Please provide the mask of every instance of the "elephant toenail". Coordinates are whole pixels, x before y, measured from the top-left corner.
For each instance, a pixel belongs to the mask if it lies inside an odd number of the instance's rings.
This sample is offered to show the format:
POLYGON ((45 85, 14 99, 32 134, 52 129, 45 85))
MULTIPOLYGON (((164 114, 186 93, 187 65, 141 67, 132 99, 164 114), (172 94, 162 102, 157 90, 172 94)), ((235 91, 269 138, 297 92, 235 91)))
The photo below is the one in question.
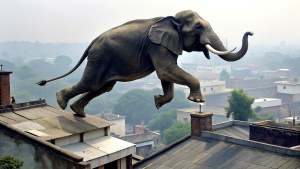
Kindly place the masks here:
POLYGON ((195 101, 200 102, 200 99, 198 99, 195 101))

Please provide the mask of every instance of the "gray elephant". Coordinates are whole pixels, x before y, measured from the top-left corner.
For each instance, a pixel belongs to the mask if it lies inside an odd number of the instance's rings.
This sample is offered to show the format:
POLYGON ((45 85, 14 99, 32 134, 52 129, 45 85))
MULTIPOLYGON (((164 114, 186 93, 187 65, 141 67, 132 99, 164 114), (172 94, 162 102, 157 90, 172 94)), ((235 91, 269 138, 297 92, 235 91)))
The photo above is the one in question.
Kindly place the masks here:
POLYGON ((236 53, 232 53, 225 48, 218 37, 214 32, 208 22, 201 18, 196 12, 189 10, 178 12, 175 17, 170 16, 166 17, 158 17, 150 19, 146 19, 134 20, 109 30, 105 32, 92 41, 77 64, 72 70, 65 74, 55 78, 38 82, 39 85, 44 85, 48 82, 62 78, 70 74, 77 69, 87 56, 88 61, 81 80, 76 84, 56 92, 57 101, 61 108, 65 109, 69 100, 79 94, 83 94, 81 97, 70 105, 71 109, 80 116, 85 116, 84 107, 94 98, 102 94, 111 90, 117 81, 126 82, 142 78, 156 71, 158 77, 161 81, 162 88, 164 95, 154 95, 155 104, 158 109, 165 104, 171 101, 174 95, 174 83, 189 86, 190 92, 188 99, 195 102, 205 102, 200 90, 200 83, 198 79, 184 71, 177 65, 177 58, 184 51, 190 52, 195 51, 202 51, 208 60, 210 58, 209 51, 218 55, 223 59, 227 61, 236 61, 243 57, 247 51, 248 47, 248 35, 254 35, 250 32, 246 32, 243 37, 242 48, 236 53))

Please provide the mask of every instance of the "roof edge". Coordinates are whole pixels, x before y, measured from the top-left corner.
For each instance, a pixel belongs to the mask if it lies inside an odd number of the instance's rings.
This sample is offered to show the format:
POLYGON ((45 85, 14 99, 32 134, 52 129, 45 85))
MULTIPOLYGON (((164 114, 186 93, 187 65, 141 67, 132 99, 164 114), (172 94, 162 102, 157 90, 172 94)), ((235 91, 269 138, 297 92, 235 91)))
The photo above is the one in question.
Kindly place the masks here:
POLYGON ((286 155, 291 156, 300 157, 300 151, 298 150, 293 149, 280 146, 274 145, 269 144, 255 141, 236 138, 221 134, 217 133, 219 134, 209 131, 203 131, 202 133, 202 137, 209 138, 222 141, 240 145, 249 147, 256 148, 269 151, 286 155))
POLYGON ((184 141, 190 138, 191 138, 191 134, 189 134, 185 136, 169 145, 156 153, 153 154, 134 164, 133 163, 133 167, 136 167, 141 164, 145 161, 149 160, 157 156, 158 155, 163 153, 174 147, 184 141))

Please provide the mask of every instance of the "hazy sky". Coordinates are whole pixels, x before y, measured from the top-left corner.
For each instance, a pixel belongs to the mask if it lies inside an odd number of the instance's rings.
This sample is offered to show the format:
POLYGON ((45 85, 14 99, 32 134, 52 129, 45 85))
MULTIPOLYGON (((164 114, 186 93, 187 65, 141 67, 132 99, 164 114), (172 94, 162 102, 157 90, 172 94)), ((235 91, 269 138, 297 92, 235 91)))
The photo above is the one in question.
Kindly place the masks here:
POLYGON ((211 24, 214 30, 223 41, 226 37, 230 45, 240 46, 242 35, 247 31, 253 31, 254 35, 250 40, 250 44, 255 45, 278 45, 281 41, 285 41, 287 45, 293 45, 300 44, 300 0, 252 0, 248 1, 244 0, 165 0, 0 0, 0 42, 11 41, 15 41, 66 42, 90 42, 98 35, 111 28, 133 19, 150 18, 160 16, 173 16, 178 12, 188 9, 194 10, 211 24))

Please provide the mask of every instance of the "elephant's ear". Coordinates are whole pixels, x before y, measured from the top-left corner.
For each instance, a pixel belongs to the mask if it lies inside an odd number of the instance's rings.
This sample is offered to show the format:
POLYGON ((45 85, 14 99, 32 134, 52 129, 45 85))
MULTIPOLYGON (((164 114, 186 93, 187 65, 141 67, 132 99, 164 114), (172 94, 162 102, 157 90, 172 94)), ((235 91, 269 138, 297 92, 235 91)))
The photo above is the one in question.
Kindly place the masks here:
POLYGON ((167 48, 175 54, 179 55, 183 54, 182 53, 183 48, 182 41, 180 34, 178 32, 179 28, 179 24, 174 17, 168 16, 170 17, 166 17, 159 20, 151 27, 149 32, 148 35, 149 38, 153 43, 160 44, 167 48))

